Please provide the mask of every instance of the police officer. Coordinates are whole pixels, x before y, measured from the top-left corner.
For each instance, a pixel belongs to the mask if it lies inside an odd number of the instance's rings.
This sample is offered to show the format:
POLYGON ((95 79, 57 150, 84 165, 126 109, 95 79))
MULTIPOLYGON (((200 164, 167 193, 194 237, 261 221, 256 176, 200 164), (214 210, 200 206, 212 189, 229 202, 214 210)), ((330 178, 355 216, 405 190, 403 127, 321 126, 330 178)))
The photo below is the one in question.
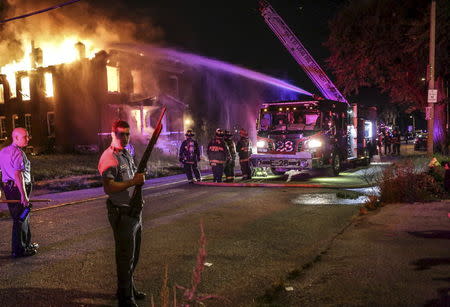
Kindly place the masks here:
POLYGON ((247 131, 245 129, 241 129, 239 133, 240 135, 240 140, 237 142, 236 149, 238 153, 242 174, 242 179, 244 180, 251 179, 251 171, 249 159, 252 153, 251 144, 250 140, 249 140, 247 131))
POLYGON ((189 183, 193 183, 193 172, 197 181, 201 181, 201 177, 199 169, 197 164, 200 160, 200 153, 198 144, 193 138, 195 135, 192 130, 187 130, 185 135, 187 139, 182 142, 179 152, 179 160, 183 165, 189 183))
POLYGON ((99 161, 98 168, 102 177, 104 192, 109 195, 107 202, 108 218, 113 231, 115 243, 115 251, 117 275, 117 295, 119 302, 119 306, 138 306, 134 299, 144 299, 146 294, 137 290, 134 284, 133 278, 133 274, 139 259, 141 237, 142 217, 136 218, 130 216, 130 208, 129 204, 134 186, 144 184, 144 173, 136 173, 136 167, 130 153, 125 148, 129 142, 130 136, 130 127, 128 123, 122 120, 118 120, 113 123, 111 135, 112 139, 111 146, 104 151, 99 161))
POLYGON ((208 158, 212 167, 213 177, 213 182, 222 182, 222 178, 224 167, 225 162, 230 159, 230 155, 228 151, 228 148, 223 140, 224 132, 222 129, 218 128, 215 133, 215 137, 210 141, 208 145, 207 152, 208 158))
POLYGON ((231 158, 225 162, 224 169, 224 173, 226 178, 225 182, 233 182, 235 176, 234 171, 235 167, 236 151, 236 147, 234 142, 232 139, 232 134, 229 130, 225 130, 224 133, 224 141, 228 148, 229 153, 231 158))
POLYGON ((12 237, 12 258, 23 257, 35 255, 39 246, 37 243, 31 243, 30 218, 29 214, 23 221, 20 217, 25 208, 31 206, 29 202, 29 197, 32 188, 31 181, 31 172, 30 162, 22 149, 27 146, 31 138, 26 129, 18 127, 13 130, 12 135, 12 144, 4 148, 0 152, 0 164, 2 175, 2 185, 6 199, 13 200, 20 200, 20 203, 8 203, 10 214, 13 220, 12 237))

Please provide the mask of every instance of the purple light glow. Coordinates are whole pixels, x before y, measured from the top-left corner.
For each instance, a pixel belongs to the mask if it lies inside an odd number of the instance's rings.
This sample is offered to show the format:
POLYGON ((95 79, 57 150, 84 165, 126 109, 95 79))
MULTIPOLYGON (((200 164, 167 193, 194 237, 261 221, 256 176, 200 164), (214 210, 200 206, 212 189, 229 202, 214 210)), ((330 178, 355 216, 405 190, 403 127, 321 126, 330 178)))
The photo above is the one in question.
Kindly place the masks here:
POLYGON ((168 56, 175 60, 181 61, 186 64, 194 66, 202 66, 242 76, 249 79, 272 85, 305 95, 312 96, 311 93, 300 88, 280 80, 264 74, 231 64, 214 59, 208 58, 194 54, 181 52, 166 48, 163 48, 147 45, 143 47, 139 45, 127 44, 113 44, 110 46, 114 49, 122 49, 126 51, 133 50, 140 53, 147 54, 150 56, 160 55, 162 57, 166 57, 168 56))

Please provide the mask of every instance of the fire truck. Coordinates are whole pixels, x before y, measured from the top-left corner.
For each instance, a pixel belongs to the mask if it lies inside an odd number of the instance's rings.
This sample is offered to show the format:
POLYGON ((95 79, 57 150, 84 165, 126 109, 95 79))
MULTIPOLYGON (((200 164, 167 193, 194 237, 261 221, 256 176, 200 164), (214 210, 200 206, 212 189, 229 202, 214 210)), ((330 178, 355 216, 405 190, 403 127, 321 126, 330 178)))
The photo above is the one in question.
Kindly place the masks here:
POLYGON ((257 120, 257 152, 251 156, 252 165, 257 168, 270 168, 274 174, 281 174, 291 170, 306 172, 318 168, 331 166, 334 175, 338 175, 344 163, 359 161, 366 165, 370 163, 371 149, 375 143, 376 131, 376 121, 375 108, 369 108, 369 112, 361 112, 359 117, 357 104, 350 105, 344 97, 280 16, 267 1, 260 0, 260 12, 266 23, 321 92, 325 99, 314 95, 309 99, 300 101, 285 101, 266 103, 260 108, 257 120))
POLYGON ((251 156, 251 162, 254 168, 268 168, 275 174, 282 174, 293 169, 300 172, 310 172, 315 169, 331 167, 333 174, 337 176, 342 169, 343 164, 356 163, 366 165, 370 164, 371 150, 374 144, 375 120, 375 114, 374 109, 368 108, 358 116, 358 109, 356 105, 349 106, 347 103, 333 100, 317 99, 318 100, 285 101, 265 103, 261 106, 257 120, 257 152, 251 156))

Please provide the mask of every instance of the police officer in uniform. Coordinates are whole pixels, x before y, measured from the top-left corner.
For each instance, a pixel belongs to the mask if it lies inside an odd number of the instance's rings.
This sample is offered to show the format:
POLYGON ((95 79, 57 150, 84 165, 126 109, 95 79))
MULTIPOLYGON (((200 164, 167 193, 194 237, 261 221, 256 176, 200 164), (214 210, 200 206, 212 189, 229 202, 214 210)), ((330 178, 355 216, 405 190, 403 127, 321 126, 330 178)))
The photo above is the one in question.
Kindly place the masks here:
POLYGON ((234 142, 232 139, 232 134, 229 130, 225 130, 224 133, 224 141, 228 148, 229 154, 230 152, 231 159, 227 160, 224 166, 224 171, 226 179, 225 181, 228 182, 233 182, 235 176, 234 171, 235 167, 236 151, 236 147, 234 142))
POLYGON ((239 133, 240 135, 240 139, 237 143, 236 148, 237 153, 238 151, 239 158, 242 174, 242 179, 244 180, 251 179, 251 171, 249 159, 252 153, 251 144, 250 140, 249 140, 247 131, 245 129, 241 129, 239 133))
POLYGON ((26 147, 31 138, 26 129, 18 127, 13 130, 12 135, 12 144, 4 148, 0 152, 0 164, 2 175, 2 185, 6 199, 13 200, 20 200, 20 203, 8 203, 10 214, 13 220, 12 237, 12 258, 23 257, 35 255, 39 246, 37 243, 31 243, 30 218, 29 214, 23 221, 20 217, 25 208, 31 206, 29 202, 29 197, 32 188, 31 181, 31 169, 30 162, 22 149, 26 147))
POLYGON ((228 151, 228 148, 223 140, 224 132, 222 129, 218 128, 215 133, 215 137, 210 141, 208 145, 207 152, 208 158, 212 167, 213 177, 213 182, 222 182, 222 178, 224 167, 225 162, 230 159, 230 155, 228 151))
POLYGON ((117 275, 117 295, 119 302, 119 306, 129 306, 133 307, 138 306, 135 301, 146 297, 146 294, 137 290, 134 284, 133 278, 133 274, 139 259, 141 237, 142 217, 137 218, 129 216, 130 210, 129 204, 134 186, 144 184, 144 173, 136 173, 136 167, 132 157, 129 152, 125 148, 129 142, 130 136, 130 127, 128 123, 119 119, 113 123, 111 135, 112 139, 111 146, 104 151, 99 161, 98 168, 102 178, 104 191, 109 196, 107 202, 108 218, 113 231, 115 243, 115 252, 117 275))
POLYGON ((200 153, 198 144, 193 138, 195 135, 192 130, 187 130, 185 135, 187 139, 182 142, 179 153, 179 160, 183 165, 189 183, 193 183, 193 172, 197 181, 201 181, 201 177, 199 169, 197 164, 200 160, 200 153))

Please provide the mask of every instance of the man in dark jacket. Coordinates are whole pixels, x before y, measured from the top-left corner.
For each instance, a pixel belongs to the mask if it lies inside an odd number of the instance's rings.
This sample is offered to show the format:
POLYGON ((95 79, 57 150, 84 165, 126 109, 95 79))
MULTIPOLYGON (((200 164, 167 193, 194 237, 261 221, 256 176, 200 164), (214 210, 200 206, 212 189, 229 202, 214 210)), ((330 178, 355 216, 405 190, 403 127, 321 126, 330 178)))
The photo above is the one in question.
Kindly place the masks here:
POLYGON ((252 153, 251 143, 249 139, 248 138, 248 134, 246 130, 245 129, 241 129, 239 133, 240 135, 240 140, 238 141, 236 146, 236 150, 239 156, 239 158, 242 174, 242 179, 244 180, 251 179, 251 172, 249 159, 252 153))
POLYGON ((231 159, 227 160, 224 166, 224 171, 226 179, 226 182, 233 182, 235 177, 234 172, 235 167, 236 151, 236 147, 234 142, 232 139, 232 134, 229 130, 225 130, 224 135, 224 141, 228 148, 229 154, 230 152, 231 159))
POLYGON ((198 144, 193 138, 195 135, 192 130, 187 130, 185 135, 187 139, 182 142, 179 152, 179 160, 183 165, 189 183, 193 183, 193 172, 197 181, 201 181, 201 177, 199 169, 197 164, 200 160, 200 153, 198 144))
POLYGON ((213 182, 222 182, 222 178, 224 167, 225 162, 230 159, 230 155, 227 147, 223 139, 224 133, 221 128, 216 129, 215 137, 210 141, 208 145, 207 152, 208 158, 212 167, 213 177, 213 182))

